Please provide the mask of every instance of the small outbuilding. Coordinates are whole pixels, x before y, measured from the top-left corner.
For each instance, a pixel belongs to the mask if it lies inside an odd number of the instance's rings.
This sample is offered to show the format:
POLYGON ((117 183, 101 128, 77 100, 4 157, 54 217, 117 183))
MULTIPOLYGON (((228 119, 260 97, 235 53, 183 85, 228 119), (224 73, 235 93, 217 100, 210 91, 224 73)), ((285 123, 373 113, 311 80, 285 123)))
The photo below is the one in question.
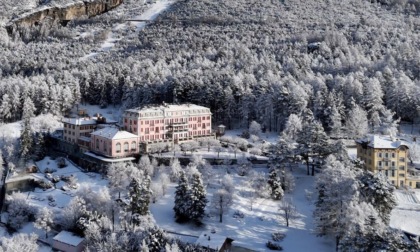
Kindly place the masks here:
POLYGON ((85 239, 67 231, 61 231, 60 233, 56 235, 53 239, 53 248, 64 252, 82 252, 85 248, 85 239))
POLYGON ((221 252, 228 251, 230 250, 233 239, 213 233, 207 232, 203 232, 199 237, 196 242, 196 245, 200 245, 201 247, 206 248, 213 252, 221 252))

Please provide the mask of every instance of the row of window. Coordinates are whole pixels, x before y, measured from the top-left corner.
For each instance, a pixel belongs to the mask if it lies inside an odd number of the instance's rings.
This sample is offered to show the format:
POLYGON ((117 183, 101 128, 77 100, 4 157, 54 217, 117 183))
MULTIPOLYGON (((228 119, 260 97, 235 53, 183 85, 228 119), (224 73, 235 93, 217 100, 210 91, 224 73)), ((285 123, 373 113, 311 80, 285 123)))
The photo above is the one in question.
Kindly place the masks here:
POLYGON ((393 153, 386 152, 382 153, 384 152, 378 152, 377 155, 379 158, 383 158, 381 157, 388 158, 395 158, 396 154, 397 153, 391 152, 393 153))
MULTIPOLYGON (((124 152, 128 152, 130 146, 128 142, 124 142, 123 147, 124 148, 124 152)), ((135 141, 132 141, 131 144, 131 151, 136 151, 137 147, 137 145, 135 141)), ((116 152, 119 153, 121 152, 121 143, 116 143, 115 147, 116 152)), ((96 149, 99 150, 100 148, 100 143, 99 139, 96 139, 96 149)), ((106 152, 107 152, 107 144, 103 144, 103 151, 106 152)))
MULTIPOLYGON (((205 130, 201 131, 192 131, 192 132, 176 134, 177 136, 182 137, 194 136, 207 135, 205 134, 209 135, 211 134, 210 130, 205 130)), ((168 139, 165 136, 165 134, 159 134, 157 135, 151 135, 141 136, 140 139, 141 141, 145 141, 152 140, 150 141, 157 140, 168 139)))
POLYGON ((69 128, 72 129, 70 128, 75 129, 75 125, 71 125, 64 123, 64 128, 69 128))
MULTIPOLYGON (((180 123, 184 122, 185 123, 188 121, 197 121, 201 122, 201 120, 205 120, 207 117, 207 120, 210 120, 210 116, 205 117, 205 116, 201 117, 193 117, 186 119, 188 118, 183 118, 165 119, 167 120, 162 119, 152 120, 140 121, 140 124, 143 125, 143 123, 146 124, 151 124, 153 125, 159 123, 164 123, 164 122, 168 124, 171 123, 180 123)), ((125 117, 124 122, 127 123, 136 125, 138 121, 134 120, 129 120, 126 118, 125 117)))

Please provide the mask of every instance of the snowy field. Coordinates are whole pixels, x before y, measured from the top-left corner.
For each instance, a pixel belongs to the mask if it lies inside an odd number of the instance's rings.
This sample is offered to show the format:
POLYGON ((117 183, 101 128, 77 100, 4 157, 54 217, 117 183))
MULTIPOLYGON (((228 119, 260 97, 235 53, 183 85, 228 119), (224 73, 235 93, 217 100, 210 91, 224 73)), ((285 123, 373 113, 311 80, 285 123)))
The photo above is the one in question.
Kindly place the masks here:
POLYGON ((407 191, 408 190, 396 190, 395 194, 398 204, 393 210, 391 214, 390 226, 413 234, 420 235, 420 189, 407 191))
MULTIPOLYGON (((327 238, 316 237, 313 233, 313 221, 312 214, 314 207, 311 201, 306 198, 306 190, 313 191, 314 177, 306 176, 305 167, 298 168, 300 169, 295 169, 294 174, 296 178, 296 187, 292 196, 300 216, 291 223, 289 228, 286 227, 285 221, 280 218, 279 213, 279 201, 268 199, 258 198, 251 211, 249 199, 241 196, 247 190, 246 181, 247 177, 241 177, 231 172, 234 180, 235 190, 234 202, 231 209, 224 217, 222 223, 219 222, 219 217, 211 214, 203 220, 204 224, 202 227, 197 227, 191 224, 179 224, 174 221, 174 211, 173 213, 174 200, 173 196, 176 184, 171 184, 168 194, 150 206, 151 211, 158 225, 165 230, 190 235, 199 236, 201 232, 215 230, 216 234, 230 237, 234 240, 233 245, 259 251, 267 251, 265 244, 268 240, 271 240, 271 234, 275 232, 282 232, 286 234, 286 238, 281 242, 279 242, 285 251, 334 251, 334 245, 333 241, 327 238), (237 210, 244 214, 244 218, 236 218, 232 216, 237 210), (301 242, 304 236, 305 242, 301 242)), ((218 187, 219 183, 226 172, 222 169, 215 168, 210 185, 207 189, 207 199, 210 200, 213 193, 218 187)), ((184 240, 184 235, 178 237, 184 240)), ((206 212, 210 212, 209 205, 206 212)), ((190 236, 185 239, 191 240, 190 236)))

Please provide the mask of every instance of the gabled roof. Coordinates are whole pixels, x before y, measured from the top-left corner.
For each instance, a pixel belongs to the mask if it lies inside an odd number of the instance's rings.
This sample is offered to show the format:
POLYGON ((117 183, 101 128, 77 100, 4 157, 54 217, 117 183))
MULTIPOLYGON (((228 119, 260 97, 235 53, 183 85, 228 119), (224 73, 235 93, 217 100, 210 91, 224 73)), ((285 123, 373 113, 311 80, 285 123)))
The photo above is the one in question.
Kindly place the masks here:
POLYGON ((70 232, 66 231, 62 231, 54 237, 53 240, 70 245, 74 246, 78 246, 80 243, 84 241, 84 238, 77 236, 74 234, 70 232))
POLYGON ((125 131, 120 131, 118 128, 114 127, 106 127, 99 130, 92 132, 91 135, 101 136, 108 139, 112 139, 115 140, 120 139, 137 138, 138 136, 129 132, 125 131))
POLYGON ((227 239, 230 239, 228 240, 232 241, 230 238, 223 236, 215 234, 208 232, 203 232, 199 237, 196 242, 195 244, 203 247, 212 249, 218 251, 221 249, 227 239))
POLYGON ((68 123, 74 125, 96 125, 97 123, 96 119, 92 118, 63 118, 62 122, 64 123, 68 123))
POLYGON ((404 146, 408 147, 408 143, 409 144, 406 140, 382 135, 372 135, 365 137, 366 138, 356 140, 357 143, 361 144, 365 144, 370 147, 376 149, 396 149, 400 147, 400 146, 404 146))

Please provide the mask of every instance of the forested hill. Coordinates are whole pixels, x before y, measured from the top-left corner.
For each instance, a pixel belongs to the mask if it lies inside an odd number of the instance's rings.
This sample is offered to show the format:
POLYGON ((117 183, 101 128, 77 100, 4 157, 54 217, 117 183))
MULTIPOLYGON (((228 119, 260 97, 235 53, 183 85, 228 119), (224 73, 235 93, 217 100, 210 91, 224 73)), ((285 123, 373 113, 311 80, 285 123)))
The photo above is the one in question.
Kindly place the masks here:
MULTIPOLYGON (((113 24, 105 21, 111 20, 113 12, 97 18, 95 22, 71 22, 68 27, 57 27, 36 34, 30 33, 24 38, 3 39, 0 70, 2 75, 0 93, 3 107, 9 104, 6 99, 21 99, 18 95, 29 95, 37 105, 38 113, 47 112, 59 113, 81 99, 91 103, 99 103, 104 106, 121 104, 123 108, 158 102, 191 102, 211 107, 216 120, 230 126, 242 124, 247 125, 250 120, 256 120, 270 130, 281 130, 290 114, 306 115, 311 111, 316 119, 320 120, 327 131, 337 134, 346 126, 362 124, 366 122, 378 127, 400 117, 406 120, 414 120, 420 109, 420 84, 419 80, 420 62, 420 18, 416 13, 414 4, 405 6, 387 5, 361 0, 331 0, 327 1, 301 0, 271 0, 265 1, 243 0, 188 0, 177 2, 155 22, 150 24, 135 37, 129 36, 119 42, 115 49, 92 58, 81 60, 100 40, 100 36, 89 40, 74 37, 81 28, 110 29, 113 24)), ((8 121, 18 118, 6 118, 0 107, 1 119, 8 121)), ((135 1, 127 1, 127 5, 135 5, 135 1)), ((13 110, 20 111, 19 105, 13 110)))

